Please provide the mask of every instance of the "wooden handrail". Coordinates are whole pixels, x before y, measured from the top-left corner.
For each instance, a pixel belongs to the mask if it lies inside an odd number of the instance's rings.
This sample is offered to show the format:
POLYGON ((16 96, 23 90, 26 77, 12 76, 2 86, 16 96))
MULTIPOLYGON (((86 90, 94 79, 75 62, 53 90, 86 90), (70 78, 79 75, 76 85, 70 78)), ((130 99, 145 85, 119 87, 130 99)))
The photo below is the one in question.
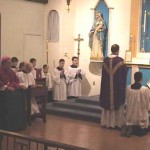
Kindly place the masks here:
POLYGON ((49 147, 53 147, 62 148, 68 150, 90 150, 88 149, 76 146, 71 145, 58 142, 45 139, 34 137, 30 136, 17 133, 11 132, 8 131, 0 130, 0 137, 5 136, 12 137, 20 139, 27 140, 31 142, 35 142, 39 144, 42 144, 48 148, 49 147))

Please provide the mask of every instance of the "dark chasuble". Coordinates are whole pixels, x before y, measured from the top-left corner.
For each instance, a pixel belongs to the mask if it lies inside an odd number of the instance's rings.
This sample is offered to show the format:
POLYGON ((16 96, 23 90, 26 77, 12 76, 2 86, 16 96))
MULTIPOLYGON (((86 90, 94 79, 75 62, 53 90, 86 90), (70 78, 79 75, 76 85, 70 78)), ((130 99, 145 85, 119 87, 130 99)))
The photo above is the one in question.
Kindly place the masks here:
POLYGON ((124 60, 121 58, 117 56, 112 58, 106 57, 104 60, 102 71, 101 89, 100 94, 100 106, 105 109, 108 110, 117 110, 119 107, 120 106, 125 103, 125 92, 126 86, 127 68, 125 64, 124 65, 124 60))

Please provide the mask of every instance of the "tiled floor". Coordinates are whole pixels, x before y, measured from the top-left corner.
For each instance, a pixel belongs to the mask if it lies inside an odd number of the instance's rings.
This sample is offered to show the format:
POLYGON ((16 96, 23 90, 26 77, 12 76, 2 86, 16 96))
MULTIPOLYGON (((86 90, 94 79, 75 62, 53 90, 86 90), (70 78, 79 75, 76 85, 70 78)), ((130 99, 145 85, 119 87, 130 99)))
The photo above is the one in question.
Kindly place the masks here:
POLYGON ((58 141, 64 143, 78 146, 90 149, 91 150, 150 150, 150 134, 147 135, 143 137, 132 136, 129 138, 124 138, 120 136, 120 132, 117 130, 102 128, 99 124, 91 123, 83 121, 75 120, 66 118, 47 115, 47 122, 43 124, 42 120, 36 120, 31 124, 33 125, 29 127, 25 130, 20 133, 22 133, 37 137, 39 137, 55 141, 58 141))

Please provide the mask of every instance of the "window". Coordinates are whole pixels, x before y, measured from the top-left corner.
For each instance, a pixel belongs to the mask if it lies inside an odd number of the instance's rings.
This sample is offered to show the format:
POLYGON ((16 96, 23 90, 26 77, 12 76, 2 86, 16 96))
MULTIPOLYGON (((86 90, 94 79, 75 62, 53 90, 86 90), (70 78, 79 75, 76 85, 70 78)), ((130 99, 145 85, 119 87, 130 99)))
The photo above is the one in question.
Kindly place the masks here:
POLYGON ((55 10, 51 10, 48 15, 48 27, 47 38, 49 42, 59 42, 59 16, 57 11, 55 10))
POLYGON ((140 40, 140 52, 150 52, 150 0, 142 0, 141 3, 141 25, 140 40))

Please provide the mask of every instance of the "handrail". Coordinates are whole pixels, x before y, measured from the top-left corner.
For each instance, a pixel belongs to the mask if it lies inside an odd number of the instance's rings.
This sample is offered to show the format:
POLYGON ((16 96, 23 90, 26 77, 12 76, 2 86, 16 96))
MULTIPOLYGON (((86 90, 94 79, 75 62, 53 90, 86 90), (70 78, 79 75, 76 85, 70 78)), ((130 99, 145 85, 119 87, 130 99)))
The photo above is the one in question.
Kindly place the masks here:
MULTIPOLYGON (((0 131, 0 137, 6 136, 8 137, 12 137, 24 140, 27 140, 31 142, 35 142, 39 144, 43 144, 44 146, 44 150, 48 150, 48 147, 55 147, 58 148, 56 149, 61 148, 65 150, 88 150, 88 149, 76 146, 71 145, 58 142, 45 139, 34 137, 30 136, 17 133, 7 131, 1 130, 0 131)), ((2 142, 2 138, 0 141, 1 142, 2 142)), ((1 150, 1 147, 0 149, 1 150)))

